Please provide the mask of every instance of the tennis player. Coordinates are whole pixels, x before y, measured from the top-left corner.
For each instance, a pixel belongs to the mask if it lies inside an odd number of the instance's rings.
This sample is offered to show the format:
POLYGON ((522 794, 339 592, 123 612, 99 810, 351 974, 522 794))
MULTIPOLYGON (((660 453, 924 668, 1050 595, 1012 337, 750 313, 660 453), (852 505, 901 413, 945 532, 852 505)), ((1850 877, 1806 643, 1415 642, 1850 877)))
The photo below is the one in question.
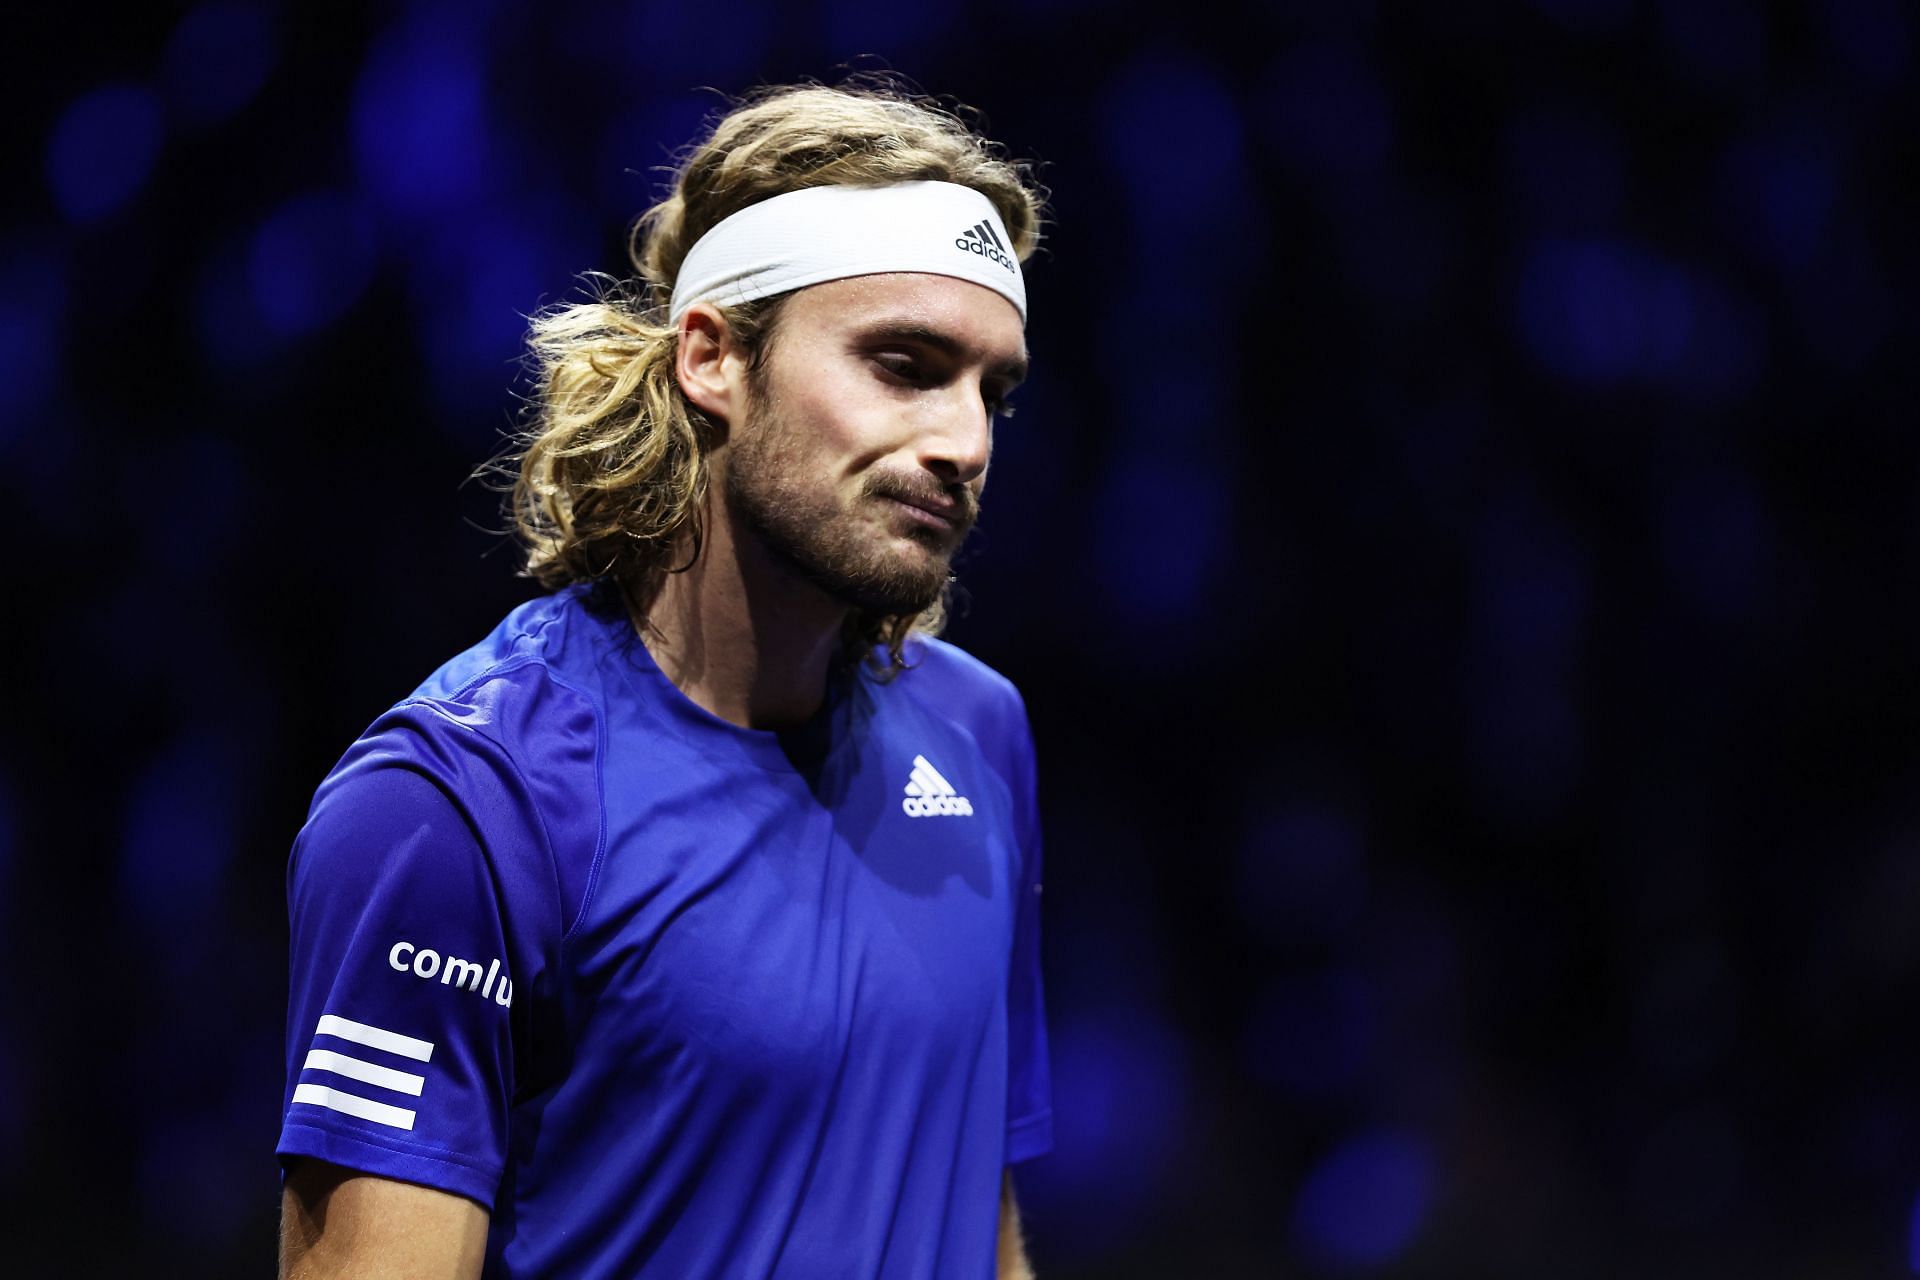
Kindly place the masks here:
POLYGON ((974 522, 997 417, 1026 368, 1023 262, 1038 240, 1039 196, 1019 168, 953 116, 885 87, 768 90, 722 118, 633 236, 637 283, 539 317, 531 334, 542 390, 508 468, 530 574, 549 588, 374 722, 322 783, 289 862, 292 970, 284 1117, 284 1277, 1007 1277, 1028 1275, 1008 1167, 1049 1150, 1051 1123, 1037 934, 1041 866, 1032 749, 1022 700, 1006 679, 937 638, 954 554, 974 522))

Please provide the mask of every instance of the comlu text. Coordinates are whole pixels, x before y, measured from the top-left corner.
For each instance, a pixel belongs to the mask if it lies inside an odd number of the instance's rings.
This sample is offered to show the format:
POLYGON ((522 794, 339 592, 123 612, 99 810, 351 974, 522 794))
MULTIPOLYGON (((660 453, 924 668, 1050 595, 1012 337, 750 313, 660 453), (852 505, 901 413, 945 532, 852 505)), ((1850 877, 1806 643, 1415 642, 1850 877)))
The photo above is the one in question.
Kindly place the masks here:
POLYGON ((443 958, 435 949, 417 948, 411 942, 399 941, 389 951, 389 965, 397 971, 410 972, 421 979, 432 980, 437 974, 442 984, 460 987, 491 999, 502 1007, 510 1007, 512 996, 512 982, 500 976, 501 961, 496 957, 483 971, 481 964, 450 956, 443 958), (413 952, 411 963, 403 958, 402 952, 413 952))

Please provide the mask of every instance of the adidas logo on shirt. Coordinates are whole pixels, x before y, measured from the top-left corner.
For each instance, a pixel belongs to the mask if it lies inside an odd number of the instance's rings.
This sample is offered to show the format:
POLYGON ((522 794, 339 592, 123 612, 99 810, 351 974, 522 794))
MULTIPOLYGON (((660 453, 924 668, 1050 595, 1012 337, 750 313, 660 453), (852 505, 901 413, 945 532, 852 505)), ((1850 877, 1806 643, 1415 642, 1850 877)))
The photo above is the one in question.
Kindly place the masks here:
POLYGON ((1017 268, 989 221, 982 220, 955 238, 956 247, 995 262, 1011 273, 1017 273, 1017 268))
POLYGON ((902 806, 905 813, 914 817, 947 815, 954 816, 972 816, 974 811, 970 801, 957 793, 952 785, 922 755, 915 755, 910 779, 906 785, 902 806))

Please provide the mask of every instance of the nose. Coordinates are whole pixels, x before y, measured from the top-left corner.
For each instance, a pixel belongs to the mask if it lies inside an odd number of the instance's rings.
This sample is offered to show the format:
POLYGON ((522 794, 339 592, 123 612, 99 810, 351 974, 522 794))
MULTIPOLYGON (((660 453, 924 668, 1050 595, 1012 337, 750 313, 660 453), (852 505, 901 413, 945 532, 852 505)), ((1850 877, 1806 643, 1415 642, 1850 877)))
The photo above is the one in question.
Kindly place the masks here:
POLYGON ((948 484, 970 484, 985 473, 990 456, 992 437, 992 414, 978 387, 956 386, 950 396, 943 397, 937 417, 920 439, 919 460, 922 466, 948 484))

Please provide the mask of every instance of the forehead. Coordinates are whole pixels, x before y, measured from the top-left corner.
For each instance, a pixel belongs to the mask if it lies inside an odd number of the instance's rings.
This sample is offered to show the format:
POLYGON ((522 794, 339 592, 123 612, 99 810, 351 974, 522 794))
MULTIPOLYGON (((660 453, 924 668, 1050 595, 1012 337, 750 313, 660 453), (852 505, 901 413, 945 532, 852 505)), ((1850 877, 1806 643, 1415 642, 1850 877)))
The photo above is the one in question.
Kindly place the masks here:
POLYGON ((801 327, 827 336, 885 325, 917 327, 946 334, 994 361, 1025 360, 1024 330, 1018 312, 1007 298, 984 286, 952 277, 923 273, 880 273, 832 281, 797 291, 783 308, 780 327, 790 334, 801 327))

